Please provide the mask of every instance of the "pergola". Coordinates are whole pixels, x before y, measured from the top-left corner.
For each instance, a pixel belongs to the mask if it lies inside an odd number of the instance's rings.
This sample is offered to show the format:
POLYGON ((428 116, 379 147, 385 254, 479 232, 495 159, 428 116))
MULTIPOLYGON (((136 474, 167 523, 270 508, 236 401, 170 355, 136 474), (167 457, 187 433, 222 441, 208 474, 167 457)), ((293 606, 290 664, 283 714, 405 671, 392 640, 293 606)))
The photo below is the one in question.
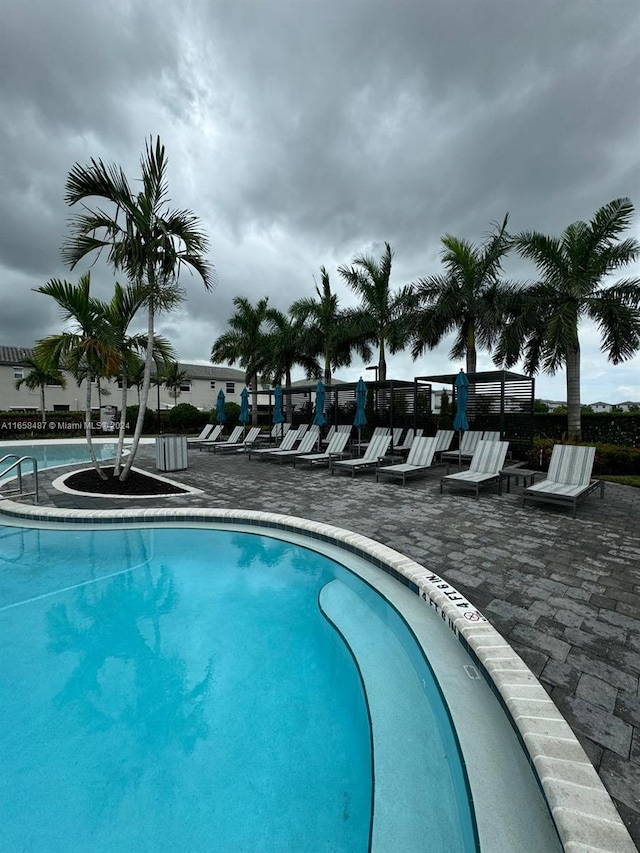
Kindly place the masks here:
MULTIPOLYGON (((534 378, 504 370, 493 370, 466 374, 469 384, 468 392, 467 417, 470 429, 499 431, 502 437, 510 442, 511 450, 527 452, 531 449, 534 431, 534 378)), ((418 387, 425 385, 440 384, 451 387, 451 399, 454 404, 457 396, 455 383, 458 373, 448 374, 416 377, 415 382, 418 387)))

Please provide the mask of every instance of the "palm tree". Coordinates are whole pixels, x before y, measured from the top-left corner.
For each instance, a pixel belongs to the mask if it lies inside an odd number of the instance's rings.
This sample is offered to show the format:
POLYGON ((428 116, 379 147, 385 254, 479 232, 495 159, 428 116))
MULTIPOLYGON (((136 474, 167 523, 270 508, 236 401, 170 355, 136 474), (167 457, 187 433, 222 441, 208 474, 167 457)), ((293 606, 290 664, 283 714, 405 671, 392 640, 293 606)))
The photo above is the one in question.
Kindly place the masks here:
POLYGON ((213 343, 211 351, 211 362, 216 363, 225 361, 232 365, 237 363, 245 370, 245 383, 250 388, 252 396, 252 424, 257 426, 258 404, 258 374, 262 372, 265 362, 265 341, 268 298, 262 298, 254 307, 246 297, 236 297, 232 300, 237 312, 227 321, 231 329, 222 335, 213 343))
POLYGON ((381 382, 386 381, 386 348, 393 354, 405 346, 409 334, 407 316, 411 291, 407 286, 394 293, 390 289, 390 281, 393 253, 389 243, 385 243, 385 249, 378 262, 372 256, 362 255, 353 259, 351 268, 345 265, 339 267, 338 271, 348 285, 361 299, 360 309, 348 313, 348 320, 358 332, 359 338, 377 345, 379 349, 378 378, 381 382))
POLYGON ((316 283, 315 290, 318 298, 306 297, 293 303, 289 311, 293 318, 302 320, 305 324, 307 333, 307 352, 323 356, 325 385, 331 385, 332 369, 351 366, 352 354, 354 348, 365 362, 372 358, 371 348, 367 342, 358 338, 359 329, 349 322, 350 316, 347 312, 340 310, 338 296, 331 291, 329 274, 323 265, 320 269, 321 277, 321 288, 316 283))
POLYGON ((101 479, 107 479, 96 458, 91 436, 91 402, 92 380, 95 375, 114 376, 118 369, 119 357, 113 341, 109 337, 100 302, 90 296, 90 273, 86 272, 76 285, 64 280, 53 279, 35 290, 51 297, 59 304, 64 321, 72 321, 72 330, 48 337, 37 342, 35 351, 36 359, 54 371, 64 367, 76 377, 79 385, 83 378, 86 382, 85 431, 90 457, 101 479))
POLYGON ((197 272, 208 290, 215 285, 214 269, 205 259, 208 243, 197 218, 190 210, 173 210, 168 207, 167 157, 159 136, 154 145, 152 139, 148 140, 141 160, 142 190, 133 193, 122 169, 115 164, 105 165, 102 160, 92 159, 88 166, 74 165, 67 178, 65 200, 71 206, 88 198, 96 198, 110 203, 113 212, 87 208, 72 221, 71 234, 62 249, 63 258, 72 270, 87 254, 106 252, 108 261, 115 270, 122 270, 132 283, 147 286, 146 303, 148 312, 145 374, 138 416, 131 451, 120 477, 124 482, 133 462, 141 434, 148 397, 153 361, 154 319, 157 312, 175 307, 182 295, 177 286, 180 271, 185 266, 197 272))
POLYGON ((511 366, 524 354, 524 371, 535 374, 540 368, 552 374, 564 365, 566 370, 568 434, 571 439, 580 440, 581 434, 579 323, 586 316, 598 325, 602 341, 601 348, 614 365, 629 359, 640 349, 640 278, 631 278, 617 281, 605 287, 606 278, 640 256, 640 244, 633 238, 618 241, 619 236, 630 226, 634 210, 629 198, 619 198, 601 207, 589 223, 577 221, 567 227, 559 238, 528 231, 520 233, 514 240, 519 253, 536 264, 541 275, 540 281, 521 292, 518 307, 505 331, 496 354, 496 361, 511 366))
POLYGON ((178 361, 168 361, 164 370, 164 386, 168 389, 174 400, 174 406, 177 402, 177 399, 181 392, 181 386, 187 375, 187 371, 181 370, 178 361))
MULTIPOLYGON (((128 329, 136 314, 145 303, 147 289, 135 284, 124 288, 116 282, 113 296, 110 302, 101 304, 102 312, 112 340, 117 348, 119 359, 118 377, 121 385, 120 422, 114 469, 114 477, 120 477, 125 433, 128 388, 131 383, 131 377, 137 378, 140 383, 144 383, 144 364, 138 355, 147 351, 147 336, 140 334, 130 335, 128 329)), ((173 349, 170 343, 161 336, 155 335, 153 343, 154 359, 166 361, 174 357, 173 349)))
POLYGON ((29 390, 34 391, 39 388, 40 394, 40 400, 41 418, 44 425, 46 418, 45 391, 47 386, 54 385, 66 387, 66 380, 59 368, 48 366, 37 354, 32 357, 27 357, 23 358, 21 363, 26 367, 30 368, 29 373, 22 378, 15 381, 15 386, 17 390, 24 384, 29 390))
MULTIPOLYGON (((293 368, 298 365, 304 369, 308 378, 320 378, 321 368, 316 358, 309 351, 308 346, 309 342, 304 320, 292 316, 288 316, 276 309, 268 309, 267 316, 268 331, 264 341, 266 363, 263 369, 265 374, 275 385, 284 382, 285 387, 290 388, 292 380, 291 376, 293 368)), ((291 396, 288 395, 285 402, 287 420, 291 423, 291 396)))
POLYGON ((441 255, 446 273, 417 280, 412 286, 416 306, 412 322, 411 353, 414 360, 421 356, 427 348, 432 349, 449 333, 457 332, 449 355, 454 361, 466 357, 466 373, 475 373, 477 369, 477 349, 490 350, 502 328, 504 314, 511 302, 515 286, 501 280, 501 264, 512 243, 506 230, 508 219, 508 213, 501 224, 496 226, 485 242, 479 246, 451 235, 445 235, 441 240, 443 248, 441 255))

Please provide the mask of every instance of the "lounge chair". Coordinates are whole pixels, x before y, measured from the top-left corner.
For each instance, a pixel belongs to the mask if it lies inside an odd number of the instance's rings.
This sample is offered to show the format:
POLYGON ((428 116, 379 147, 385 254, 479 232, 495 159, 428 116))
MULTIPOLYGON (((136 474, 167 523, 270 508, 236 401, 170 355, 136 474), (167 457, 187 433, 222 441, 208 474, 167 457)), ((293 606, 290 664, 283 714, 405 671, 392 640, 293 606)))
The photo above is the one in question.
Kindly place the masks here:
POLYGON ((320 442, 324 445, 328 445, 333 438, 336 433, 346 433, 349 437, 353 428, 351 424, 339 424, 337 425, 332 425, 329 430, 327 434, 320 442))
POLYGON ((265 457, 267 461, 277 461, 281 463, 288 460, 294 460, 296 456, 302 453, 309 453, 317 443, 318 437, 318 426, 314 425, 305 433, 297 449, 271 450, 265 457))
POLYGON ((277 448, 256 448, 254 447, 248 448, 248 454, 250 460, 254 457, 264 460, 268 454, 271 454, 279 450, 291 450, 298 439, 297 430, 290 429, 286 433, 280 444, 277 448))
POLYGON ((199 441, 196 446, 201 450, 204 449, 210 449, 216 445, 229 444, 237 443, 240 439, 243 433, 243 426, 240 425, 235 427, 227 439, 221 440, 217 438, 214 440, 207 440, 199 441))
POLYGON ((477 444, 476 450, 471 459, 469 470, 462 471, 441 477, 440 490, 442 494, 444 481, 450 481, 456 484, 475 489, 476 501, 479 497, 479 486, 498 481, 498 493, 501 494, 501 485, 502 479, 500 473, 504 465, 509 443, 505 441, 485 441, 481 439, 477 444))
POLYGON ((422 436, 424 431, 421 427, 415 430, 411 429, 407 430, 407 433, 402 444, 394 445, 393 448, 394 453, 397 452, 407 452, 410 450, 415 438, 422 436))
POLYGON ((330 471, 332 475, 335 470, 342 471, 351 471, 353 477, 357 470, 376 467, 380 459, 384 457, 388 450, 391 442, 391 435, 379 435, 373 437, 368 444, 364 456, 360 458, 335 461, 333 458, 330 462, 330 471))
POLYGON ((316 453, 300 454, 299 449, 296 453, 293 463, 295 468, 298 461, 307 463, 312 467, 331 463, 332 458, 337 459, 344 455, 349 455, 344 453, 344 449, 348 442, 350 435, 350 429, 347 431, 336 431, 330 441, 325 451, 316 453))
POLYGON ((438 461, 442 461, 442 454, 449 451, 455 432, 454 430, 450 430, 438 429, 435 434, 436 442, 435 456, 438 461))
POLYGON ((196 437, 187 439, 188 444, 192 444, 206 439, 210 439, 213 431, 217 428, 218 430, 218 435, 221 430, 221 425, 215 425, 211 423, 207 423, 203 428, 200 434, 196 437))
POLYGON ((554 445, 546 479, 536 482, 523 490, 523 507, 526 500, 553 503, 572 507, 573 517, 576 518, 577 503, 597 488, 600 487, 600 497, 604 498, 604 482, 591 477, 595 454, 595 447, 566 445, 554 445))
POLYGON ((376 470, 376 482, 378 482, 380 475, 395 477, 401 477, 402 481, 402 485, 405 485, 407 476, 424 472, 432 467, 435 451, 436 441, 436 437, 418 437, 413 440, 406 462, 383 466, 378 466, 376 470))
POLYGON ((260 432, 260 427, 252 427, 244 438, 240 441, 234 443, 230 441, 211 445, 211 448, 214 453, 220 452, 241 451, 246 451, 255 443, 260 432))
POLYGON ((479 441, 483 439, 483 432, 470 430, 463 432, 460 443, 459 450, 448 451, 440 453, 440 461, 450 461, 466 462, 470 461, 474 454, 479 441))
POLYGON ((271 430, 267 433, 261 433, 258 438, 259 441, 281 441, 284 436, 291 426, 291 423, 283 422, 272 426, 271 430))

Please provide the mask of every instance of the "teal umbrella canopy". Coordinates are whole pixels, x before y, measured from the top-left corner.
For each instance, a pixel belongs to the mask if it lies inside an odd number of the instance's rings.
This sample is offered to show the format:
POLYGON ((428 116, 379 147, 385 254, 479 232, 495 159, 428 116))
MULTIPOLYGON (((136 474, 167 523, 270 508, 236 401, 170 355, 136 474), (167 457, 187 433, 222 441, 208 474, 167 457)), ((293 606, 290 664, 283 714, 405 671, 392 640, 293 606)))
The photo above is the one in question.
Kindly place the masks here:
POLYGON ((453 423, 454 429, 460 431, 469 429, 466 413, 468 400, 468 388, 469 384, 467 376, 461 368, 455 382, 456 392, 456 414, 453 423))
POLYGON ((224 393, 221 388, 217 397, 216 410, 216 414, 217 420, 219 424, 223 424, 226 420, 225 407, 225 397, 224 393))
POLYGON ((274 399, 273 422, 275 424, 283 423, 285 419, 282 408, 282 391, 281 386, 276 386, 274 390, 274 399))
POLYGON ((325 387, 322 381, 319 380, 316 387, 315 408, 315 415, 313 421, 314 425, 322 426, 327 423, 324 413, 325 400, 326 396, 325 387))
POLYGON ((249 393, 248 388, 244 387, 241 393, 241 407, 239 417, 239 421, 244 424, 246 424, 250 421, 251 417, 249 406, 249 393))
POLYGON ((356 408, 354 422, 354 426, 360 429, 363 426, 367 425, 367 420, 365 412, 367 389, 365 384, 362 378, 360 378, 356 386, 356 408))

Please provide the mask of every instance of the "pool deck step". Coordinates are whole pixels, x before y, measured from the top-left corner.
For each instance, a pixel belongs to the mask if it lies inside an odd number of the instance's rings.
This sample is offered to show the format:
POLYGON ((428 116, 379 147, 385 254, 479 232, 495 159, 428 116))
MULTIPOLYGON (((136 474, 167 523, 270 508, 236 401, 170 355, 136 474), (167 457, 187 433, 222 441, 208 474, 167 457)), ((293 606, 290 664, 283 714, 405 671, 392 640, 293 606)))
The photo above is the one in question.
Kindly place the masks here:
MULTIPOLYGON (((442 751, 436 725, 421 682, 408 656, 393 632, 356 593, 340 580, 332 580, 321 590, 319 601, 322 612, 341 633, 356 659, 363 680, 371 722, 374 771, 374 809, 371 852, 388 853, 392 850, 409 851, 425 849, 425 840, 438 837, 445 819, 442 807, 447 796, 441 786, 437 793, 441 800, 437 805, 430 800, 425 782, 434 772, 434 761, 442 751)), ((460 850, 460 838, 451 837, 450 850, 460 850)))

